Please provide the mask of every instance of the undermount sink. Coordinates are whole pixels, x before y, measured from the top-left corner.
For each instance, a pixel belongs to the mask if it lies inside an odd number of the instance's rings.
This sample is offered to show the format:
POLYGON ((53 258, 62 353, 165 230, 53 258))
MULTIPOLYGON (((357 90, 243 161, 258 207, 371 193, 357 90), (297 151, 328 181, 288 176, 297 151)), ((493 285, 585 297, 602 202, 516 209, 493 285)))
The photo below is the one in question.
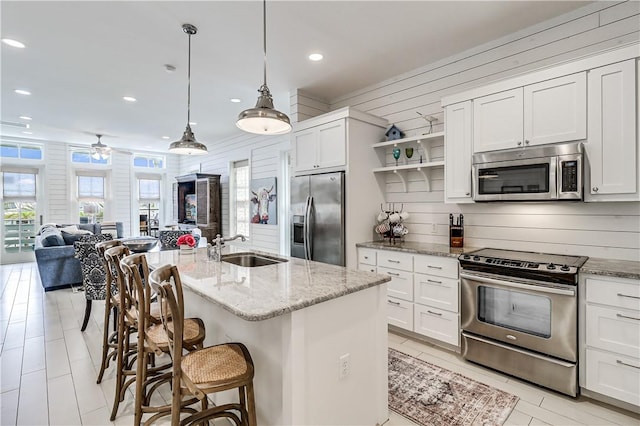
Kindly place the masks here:
POLYGON ((248 252, 244 252, 240 253, 234 253, 221 256, 222 261, 245 267, 253 267, 266 266, 278 263, 286 262, 289 260, 280 258, 248 252))

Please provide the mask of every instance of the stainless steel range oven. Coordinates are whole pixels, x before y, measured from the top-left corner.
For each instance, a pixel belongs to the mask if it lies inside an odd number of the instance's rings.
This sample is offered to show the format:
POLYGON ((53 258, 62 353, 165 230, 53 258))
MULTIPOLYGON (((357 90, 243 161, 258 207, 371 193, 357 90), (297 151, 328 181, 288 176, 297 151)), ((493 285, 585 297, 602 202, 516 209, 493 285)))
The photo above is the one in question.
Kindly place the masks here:
POLYGON ((578 270, 588 258, 582 257, 490 249, 484 249, 458 257, 462 268, 461 307, 461 320, 463 348, 463 356, 467 359, 561 392, 573 396, 577 396, 577 353, 577 288, 578 270))

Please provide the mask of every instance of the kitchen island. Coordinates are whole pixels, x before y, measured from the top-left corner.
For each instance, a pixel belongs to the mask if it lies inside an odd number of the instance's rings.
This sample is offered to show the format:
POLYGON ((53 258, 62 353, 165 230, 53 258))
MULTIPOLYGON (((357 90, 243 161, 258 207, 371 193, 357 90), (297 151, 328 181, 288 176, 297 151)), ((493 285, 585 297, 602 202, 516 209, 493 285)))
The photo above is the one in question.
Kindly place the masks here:
MULTIPOLYGON (((259 267, 244 267, 225 262, 208 261, 205 249, 199 249, 192 254, 181 254, 179 250, 148 252, 147 257, 151 269, 166 264, 177 264, 185 290, 185 315, 202 318, 206 326, 206 345, 235 341, 244 343, 251 353, 255 366, 254 384, 258 421, 259 425, 313 425, 330 424, 369 425, 382 424, 388 417, 386 286, 389 277, 316 262, 284 257, 285 262, 259 267)), ((231 397, 223 394, 215 403, 225 402, 231 397)))

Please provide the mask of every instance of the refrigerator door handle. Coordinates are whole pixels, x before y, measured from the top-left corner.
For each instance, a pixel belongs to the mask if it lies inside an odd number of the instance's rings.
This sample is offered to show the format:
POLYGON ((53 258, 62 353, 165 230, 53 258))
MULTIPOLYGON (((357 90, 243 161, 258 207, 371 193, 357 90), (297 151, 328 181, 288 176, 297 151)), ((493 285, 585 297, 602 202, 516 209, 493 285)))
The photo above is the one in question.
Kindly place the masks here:
POLYGON ((311 197, 307 196, 305 204, 305 210, 303 228, 304 255, 305 260, 309 260, 309 249, 308 232, 309 222, 308 224, 309 216, 309 208, 310 198, 311 197))
POLYGON ((313 252, 313 233, 314 223, 312 222, 313 212, 312 213, 313 206, 313 198, 314 197, 310 196, 308 202, 307 213, 307 217, 305 221, 307 228, 307 236, 306 234, 305 239, 307 246, 308 253, 307 260, 312 260, 313 252))

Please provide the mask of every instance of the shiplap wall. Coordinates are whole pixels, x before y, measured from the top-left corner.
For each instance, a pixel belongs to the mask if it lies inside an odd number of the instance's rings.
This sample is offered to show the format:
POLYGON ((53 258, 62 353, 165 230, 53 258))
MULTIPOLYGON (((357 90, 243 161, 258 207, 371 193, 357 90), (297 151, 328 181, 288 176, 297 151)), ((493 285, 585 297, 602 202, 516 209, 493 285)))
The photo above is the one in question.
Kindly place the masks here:
MULTIPOLYGON (((42 213, 44 223, 77 223, 78 219, 75 208, 73 183, 76 169, 82 169, 82 166, 73 165, 70 160, 69 144, 47 140, 44 144, 45 159, 41 177, 42 190, 40 196, 43 203, 42 213)), ((109 175, 109 184, 107 190, 107 202, 105 208, 105 220, 123 222, 123 231, 126 236, 137 234, 138 228, 137 219, 137 209, 134 203, 137 197, 136 172, 143 172, 132 167, 132 157, 130 153, 121 152, 116 150, 112 155, 111 165, 101 169, 109 175)), ((171 185, 179 171, 179 162, 176 155, 167 154, 167 167, 163 172, 164 198, 162 207, 164 211, 161 225, 168 224, 172 221, 172 208, 171 185)), ((144 170, 147 174, 156 172, 152 170, 144 170)))
POLYGON ((189 173, 194 171, 221 175, 222 207, 222 228, 223 236, 229 236, 230 232, 229 221, 229 167, 231 162, 243 160, 249 160, 250 168, 250 179, 273 177, 277 178, 278 225, 264 225, 252 224, 250 228, 250 238, 249 245, 255 249, 276 253, 281 251, 280 227, 287 216, 285 209, 283 189, 284 187, 283 168, 280 161, 282 153, 288 151, 290 143, 290 135, 272 136, 262 136, 246 134, 240 134, 214 143, 207 143, 209 154, 201 157, 193 156, 185 156, 181 158, 180 166, 181 174, 189 173))
MULTIPOLYGON (((640 2, 633 1, 619 4, 596 2, 578 10, 456 55, 339 98, 331 102, 331 110, 349 106, 383 117, 394 123, 409 136, 424 133, 428 125, 416 112, 438 118, 432 131, 443 131, 443 111, 440 105, 441 97, 535 70, 640 40, 640 2)), ((465 247, 492 247, 583 255, 598 257, 640 260, 640 203, 568 203, 556 202, 534 203, 444 204, 443 168, 432 170, 432 191, 427 193, 423 178, 415 172, 409 174, 408 192, 403 192, 400 180, 393 174, 386 175, 386 201, 402 207, 412 215, 406 224, 410 231, 406 240, 448 244, 448 213, 463 213, 465 217, 465 247), (436 223, 436 232, 432 233, 432 223, 436 223)), ((432 161, 442 160, 444 153, 442 143, 432 145, 432 161)), ((385 158, 388 165, 395 163, 389 152, 385 158)), ((417 161, 419 153, 414 153, 413 161, 417 161)))

